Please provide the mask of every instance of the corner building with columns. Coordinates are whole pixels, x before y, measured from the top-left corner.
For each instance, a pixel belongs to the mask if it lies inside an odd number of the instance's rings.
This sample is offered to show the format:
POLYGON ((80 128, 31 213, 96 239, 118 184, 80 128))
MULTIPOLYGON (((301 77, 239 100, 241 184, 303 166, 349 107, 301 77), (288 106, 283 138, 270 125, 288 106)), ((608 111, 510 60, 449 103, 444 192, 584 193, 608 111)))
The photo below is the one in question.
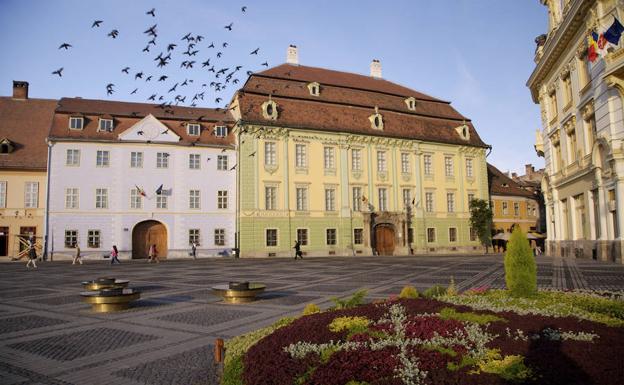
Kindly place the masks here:
POLYGON ((234 130, 237 142, 238 173, 237 242, 242 257, 293 256, 295 240, 299 240, 305 256, 342 255, 403 255, 427 253, 456 253, 480 251, 481 247, 469 224, 469 198, 489 199, 485 156, 490 147, 482 141, 470 121, 446 102, 383 79, 381 75, 381 63, 376 60, 371 63, 369 76, 299 65, 297 47, 289 46, 286 63, 252 75, 235 95, 231 104, 232 114, 237 123, 234 130))
POLYGON ((623 118, 624 86, 624 41, 609 48, 593 62, 589 61, 588 40, 590 32, 603 33, 617 19, 624 20, 624 3, 620 0, 568 0, 564 1, 540 0, 549 10, 549 31, 536 39, 535 68, 527 83, 534 102, 540 105, 543 128, 537 132, 536 152, 545 158, 545 170, 542 185, 545 200, 547 232, 546 251, 548 255, 624 262, 624 122, 623 118))

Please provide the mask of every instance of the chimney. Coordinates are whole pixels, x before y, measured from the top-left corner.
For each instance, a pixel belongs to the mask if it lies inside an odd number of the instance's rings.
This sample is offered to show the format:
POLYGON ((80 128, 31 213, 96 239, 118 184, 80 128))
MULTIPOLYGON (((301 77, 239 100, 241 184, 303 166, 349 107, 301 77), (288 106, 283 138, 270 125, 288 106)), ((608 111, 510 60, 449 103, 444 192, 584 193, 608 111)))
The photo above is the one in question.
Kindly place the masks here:
POLYGON ((517 173, 513 172, 512 175, 512 179, 515 179, 513 180, 517 179, 517 173))
POLYGON ((13 98, 16 99, 24 99, 22 100, 28 99, 28 91, 29 83, 25 81, 13 81, 13 98))
POLYGON ((534 171, 534 166, 533 168, 532 164, 525 164, 525 174, 530 178, 531 178, 534 171))
POLYGON ((298 51, 297 46, 290 44, 287 50, 287 57, 286 62, 289 64, 297 65, 299 64, 298 57, 298 51))
POLYGON ((380 61, 377 59, 373 59, 370 65, 370 76, 374 78, 382 78, 382 70, 380 61))

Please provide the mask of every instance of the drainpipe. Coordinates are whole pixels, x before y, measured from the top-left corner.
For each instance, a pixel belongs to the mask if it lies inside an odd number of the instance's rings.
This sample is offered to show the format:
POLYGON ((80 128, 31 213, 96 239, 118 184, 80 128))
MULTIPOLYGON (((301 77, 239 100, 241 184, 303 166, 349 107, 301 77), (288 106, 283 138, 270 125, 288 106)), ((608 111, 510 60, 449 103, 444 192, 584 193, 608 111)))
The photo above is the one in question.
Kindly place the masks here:
MULTIPOLYGON (((48 248, 49 232, 49 219, 50 197, 50 188, 51 178, 50 174, 51 166, 52 147, 54 143, 46 138, 47 147, 47 164, 46 169, 47 173, 46 178, 47 178, 46 187, 46 205, 44 217, 44 249, 42 257, 44 261, 47 259, 48 248)), ((50 254, 50 261, 54 260, 53 259, 53 253, 50 254)))

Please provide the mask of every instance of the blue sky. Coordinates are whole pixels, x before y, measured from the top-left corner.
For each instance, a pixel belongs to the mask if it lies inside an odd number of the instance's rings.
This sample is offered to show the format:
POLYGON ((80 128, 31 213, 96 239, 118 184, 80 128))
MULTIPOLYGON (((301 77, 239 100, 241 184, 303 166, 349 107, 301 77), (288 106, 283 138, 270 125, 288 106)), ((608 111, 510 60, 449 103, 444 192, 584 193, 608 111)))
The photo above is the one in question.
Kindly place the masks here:
POLYGON ((543 168, 543 159, 536 156, 533 147, 536 129, 541 125, 538 106, 533 103, 525 83, 534 67, 534 38, 547 30, 547 9, 537 0, 435 0, 378 1, 362 0, 271 1, 183 0, 176 1, 144 0, 0 0, 0 30, 3 52, 0 62, 0 95, 11 95, 12 80, 27 80, 30 84, 30 97, 42 98, 80 97, 143 102, 152 94, 187 95, 187 103, 195 93, 205 91, 205 97, 197 106, 214 107, 217 96, 229 101, 237 86, 231 84, 217 95, 211 87, 201 87, 216 79, 200 64, 210 57, 215 69, 243 65, 234 77, 244 83, 247 71, 262 71, 265 60, 271 66, 284 63, 287 45, 298 45, 300 64, 366 74, 373 57, 382 61, 383 78, 448 101, 461 113, 471 119, 483 140, 494 148, 487 160, 502 170, 523 172, 526 162, 543 168), (181 54, 187 47, 180 39, 189 32, 206 37, 193 50, 199 50, 192 69, 180 68, 180 63, 190 58, 181 54), (158 70, 153 59, 171 43, 177 44, 171 64, 158 70), (157 23, 158 38, 148 53, 142 52, 150 38, 142 32, 157 23), (167 94, 168 88, 185 80, 193 80, 189 85, 167 94), (113 96, 106 96, 107 83, 115 84, 113 96), (120 32, 116 40, 106 36, 113 28, 120 32), (62 79, 50 73, 60 67, 64 67, 62 79), (104 20, 100 28, 90 28, 93 20, 104 20), (58 50, 64 41, 74 46, 68 50, 58 50), (156 18, 144 13, 152 8, 156 8, 156 18), (167 82, 155 82, 160 75, 168 75, 167 82), (134 74, 142 71, 145 77, 135 80, 134 74), (250 52, 259 47, 259 56, 250 56, 250 52), (128 76, 120 71, 127 66, 131 67, 128 76), (144 80, 149 74, 155 77, 150 83, 144 80), (219 60, 215 57, 217 50, 224 54, 219 60), (232 22, 232 32, 223 28, 232 22), (216 49, 206 48, 213 41, 216 49))

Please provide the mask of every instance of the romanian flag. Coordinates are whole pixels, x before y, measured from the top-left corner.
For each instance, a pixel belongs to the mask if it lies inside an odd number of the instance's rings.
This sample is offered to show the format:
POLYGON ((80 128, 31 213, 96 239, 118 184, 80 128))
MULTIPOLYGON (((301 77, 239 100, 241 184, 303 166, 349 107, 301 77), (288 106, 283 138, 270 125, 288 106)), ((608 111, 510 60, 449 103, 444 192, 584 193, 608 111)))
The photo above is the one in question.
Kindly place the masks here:
POLYGON ((598 57, 598 53, 599 49, 598 44, 599 37, 597 33, 595 31, 591 31, 590 35, 588 37, 588 47, 587 56, 589 61, 593 63, 598 57))

